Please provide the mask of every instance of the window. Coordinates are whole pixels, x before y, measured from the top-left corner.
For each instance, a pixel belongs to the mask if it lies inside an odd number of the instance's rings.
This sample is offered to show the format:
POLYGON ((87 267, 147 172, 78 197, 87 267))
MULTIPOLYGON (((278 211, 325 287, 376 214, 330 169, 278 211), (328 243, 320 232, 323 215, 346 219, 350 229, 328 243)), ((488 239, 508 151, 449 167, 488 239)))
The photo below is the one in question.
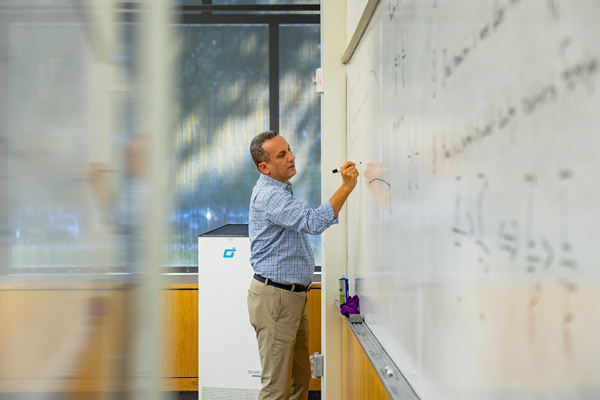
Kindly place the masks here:
MULTIPOLYGON (((0 211, 0 274, 124 272, 131 249, 127 237, 128 219, 136 218, 136 184, 126 175, 128 144, 136 134, 135 96, 131 89, 135 72, 134 43, 136 15, 135 2, 109 26, 98 22, 94 9, 85 6, 70 8, 70 1, 42 5, 35 1, 1 13, 0 43, 5 43, 9 54, 0 61, 0 82, 11 101, 0 104, 0 160, 6 167, 6 176, 0 176, 0 199, 5 206, 0 211), (100 160, 109 165, 108 176, 119 198, 112 210, 103 209, 84 172, 89 163, 100 160), (117 38, 112 46, 106 46, 110 37, 117 38)), ((320 99, 311 80, 320 62, 319 4, 315 1, 212 1, 177 1, 178 21, 171 55, 175 61, 177 111, 173 117, 172 143, 174 152, 168 167, 173 180, 173 202, 167 217, 168 228, 166 272, 195 272, 197 268, 197 236, 228 223, 247 223, 250 192, 259 175, 249 153, 249 142, 258 132, 277 129, 291 144, 297 156, 298 173, 294 180, 296 196, 314 208, 320 204, 320 99)), ((320 237, 312 237, 316 260, 320 264, 320 237)))
MULTIPOLYGON (((298 175, 293 179, 296 197, 316 208, 320 203, 320 98, 311 79, 320 63, 320 29, 317 23, 306 23, 306 19, 298 19, 299 23, 294 23, 295 14, 247 14, 245 18, 256 23, 237 24, 239 14, 225 15, 216 13, 199 24, 178 25, 179 53, 177 67, 179 108, 182 114, 177 116, 174 144, 175 152, 171 167, 175 182, 175 196, 170 217, 172 240, 170 264, 174 271, 194 272, 197 267, 197 236, 229 223, 247 224, 250 194, 259 174, 249 154, 249 143, 256 134, 271 129, 277 130, 289 141, 297 156, 298 175)), ((317 264, 320 264, 320 236, 311 237, 317 264)))
POLYGON ((181 40, 179 62, 176 68, 181 114, 177 116, 174 149, 171 172, 174 177, 175 196, 170 219, 173 242, 171 261, 171 266, 197 267, 197 239, 199 235, 229 223, 247 223, 249 196, 258 174, 248 151, 248 145, 253 136, 269 128, 269 25, 208 25, 185 25, 178 27, 178 36, 181 40))

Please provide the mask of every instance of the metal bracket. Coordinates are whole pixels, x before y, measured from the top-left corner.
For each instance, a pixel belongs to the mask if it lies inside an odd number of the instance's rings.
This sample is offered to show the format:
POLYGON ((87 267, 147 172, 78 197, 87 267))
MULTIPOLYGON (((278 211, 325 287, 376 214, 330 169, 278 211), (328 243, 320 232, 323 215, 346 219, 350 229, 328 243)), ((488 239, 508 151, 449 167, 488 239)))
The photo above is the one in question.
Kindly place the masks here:
POLYGON ((363 321, 363 319, 361 315, 359 314, 349 314, 348 318, 350 323, 362 323, 363 321))
POLYGON ((324 355, 317 352, 314 353, 314 354, 310 356, 311 370, 311 377, 314 378, 318 378, 323 376, 324 368, 324 355))

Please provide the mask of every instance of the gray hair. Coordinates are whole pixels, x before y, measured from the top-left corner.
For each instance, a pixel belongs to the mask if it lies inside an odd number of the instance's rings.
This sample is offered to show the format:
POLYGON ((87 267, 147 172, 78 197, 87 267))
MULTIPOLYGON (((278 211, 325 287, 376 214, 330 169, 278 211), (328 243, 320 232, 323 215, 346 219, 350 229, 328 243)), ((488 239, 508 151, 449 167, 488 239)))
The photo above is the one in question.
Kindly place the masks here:
POLYGON ((267 131, 259 134, 252 139, 250 146, 250 152, 253 160, 257 167, 257 169, 261 162, 269 162, 269 155, 263 148, 263 144, 267 141, 279 135, 278 131, 267 131))

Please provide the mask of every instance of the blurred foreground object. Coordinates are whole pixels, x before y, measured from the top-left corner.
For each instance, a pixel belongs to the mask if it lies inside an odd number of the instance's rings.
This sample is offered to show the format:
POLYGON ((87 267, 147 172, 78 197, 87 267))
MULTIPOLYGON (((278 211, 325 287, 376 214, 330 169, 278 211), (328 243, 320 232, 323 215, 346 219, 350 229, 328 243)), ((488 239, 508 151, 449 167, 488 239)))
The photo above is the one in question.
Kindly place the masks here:
POLYGON ((134 12, 122 9, 122 4, 108 1, 33 0, 0 5, 0 90, 6 94, 0 105, 0 302, 0 393, 20 392, 23 398, 124 398, 157 399, 161 396, 159 388, 161 311, 158 278, 163 257, 164 217, 168 194, 166 168, 171 78, 168 58, 170 19, 166 1, 136 3, 134 12))

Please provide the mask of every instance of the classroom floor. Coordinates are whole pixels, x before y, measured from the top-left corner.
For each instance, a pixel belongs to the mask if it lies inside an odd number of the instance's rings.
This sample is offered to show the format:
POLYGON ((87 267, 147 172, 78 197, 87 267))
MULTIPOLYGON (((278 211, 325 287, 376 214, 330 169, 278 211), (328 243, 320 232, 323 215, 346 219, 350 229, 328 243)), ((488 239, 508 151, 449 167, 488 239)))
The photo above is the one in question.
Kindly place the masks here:
MULTIPOLYGON (((72 393, 0 393, 0 399, 5 400, 50 400, 73 399, 105 399, 108 398, 98 393, 90 393, 77 395, 72 393)), ((168 400, 198 400, 198 392, 168 392, 168 396, 166 396, 168 400)), ((311 391, 309 394, 308 400, 321 400, 321 391, 311 391)), ((124 399, 127 397, 122 393, 113 393, 107 397, 112 399, 124 399)))
MULTIPOLYGON (((198 398, 198 392, 170 392, 174 395, 171 399, 172 400, 197 400, 198 398)), ((319 391, 310 391, 309 394, 308 400, 320 400, 321 398, 321 392, 319 391)))

